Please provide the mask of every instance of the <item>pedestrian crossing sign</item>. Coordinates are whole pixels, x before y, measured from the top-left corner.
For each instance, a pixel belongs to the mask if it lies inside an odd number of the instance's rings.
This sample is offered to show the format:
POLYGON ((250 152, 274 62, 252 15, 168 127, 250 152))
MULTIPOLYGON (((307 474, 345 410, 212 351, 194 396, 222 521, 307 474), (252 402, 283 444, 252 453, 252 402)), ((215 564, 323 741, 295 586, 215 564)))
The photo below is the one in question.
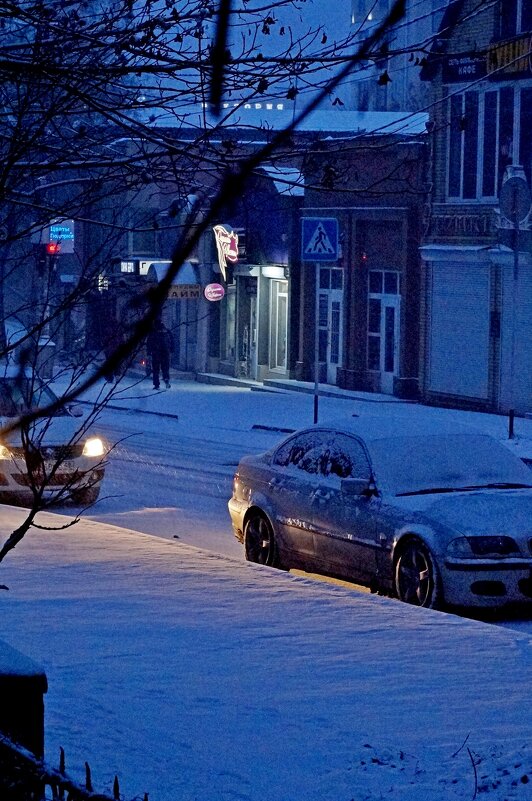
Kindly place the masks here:
POLYGON ((301 256, 303 261, 314 261, 328 262, 337 261, 339 256, 338 220, 333 218, 302 217, 302 252, 301 256))

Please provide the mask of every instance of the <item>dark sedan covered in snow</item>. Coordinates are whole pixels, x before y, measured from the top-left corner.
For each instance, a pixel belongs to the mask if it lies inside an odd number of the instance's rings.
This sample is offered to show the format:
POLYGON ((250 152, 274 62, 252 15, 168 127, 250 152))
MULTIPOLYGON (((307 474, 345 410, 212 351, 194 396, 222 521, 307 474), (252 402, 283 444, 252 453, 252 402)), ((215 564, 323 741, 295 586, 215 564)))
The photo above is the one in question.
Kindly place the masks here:
POLYGON ((340 577, 370 586, 374 591, 394 595, 408 603, 437 609, 447 605, 497 607, 509 603, 532 603, 532 471, 504 445, 475 429, 400 418, 352 418, 338 422, 314 426, 297 432, 264 454, 242 458, 235 475, 229 509, 235 536, 243 543, 247 560, 285 569, 293 567, 340 577))

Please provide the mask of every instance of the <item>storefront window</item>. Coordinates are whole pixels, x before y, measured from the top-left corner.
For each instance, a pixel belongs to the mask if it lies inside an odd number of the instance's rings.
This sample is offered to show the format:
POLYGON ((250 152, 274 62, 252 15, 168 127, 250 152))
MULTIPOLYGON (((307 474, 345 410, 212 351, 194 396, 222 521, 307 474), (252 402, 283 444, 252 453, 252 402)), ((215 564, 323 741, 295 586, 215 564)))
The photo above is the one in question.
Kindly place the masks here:
POLYGON ((399 276, 399 272, 384 271, 384 294, 398 294, 399 276))
POLYGON ((530 150, 527 134, 530 129, 530 89, 515 90, 508 86, 496 90, 490 89, 484 92, 469 92, 453 95, 449 101, 448 180, 448 197, 457 199, 494 198, 498 196, 506 167, 511 164, 530 163, 530 150), (519 138, 516 125, 520 126, 519 138))
POLYGON ((499 21, 499 35, 501 39, 507 39, 515 36, 516 34, 528 32, 532 31, 532 2, 529 0, 500 0, 500 8, 496 17, 499 21))
POLYGON ((521 0, 503 0, 499 12, 500 38, 503 39, 509 38, 515 35, 518 29, 517 23, 518 15, 518 4, 520 4, 521 0))
POLYGON ((484 94, 483 149, 482 190, 482 195, 486 197, 492 197, 495 193, 495 174, 497 159, 496 147, 497 139, 497 117, 498 93, 495 91, 489 91, 484 94))
POLYGON ((521 0, 521 32, 532 32, 532 2, 529 0, 521 0))
POLYGON ((479 105, 478 94, 475 92, 465 92, 465 118, 464 141, 464 167, 463 190, 463 197, 467 199, 475 198, 477 193, 477 167, 478 145, 478 111, 479 105))
POLYGON ((369 301, 368 328, 369 333, 380 333, 381 319, 380 320, 381 310, 381 300, 377 298, 370 298, 369 301))

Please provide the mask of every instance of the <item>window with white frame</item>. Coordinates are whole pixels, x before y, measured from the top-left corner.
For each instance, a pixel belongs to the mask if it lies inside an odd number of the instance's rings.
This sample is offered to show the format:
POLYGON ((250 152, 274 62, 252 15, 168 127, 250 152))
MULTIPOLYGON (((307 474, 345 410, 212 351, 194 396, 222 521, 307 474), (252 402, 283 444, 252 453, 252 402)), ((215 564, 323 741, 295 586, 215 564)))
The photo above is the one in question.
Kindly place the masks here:
POLYGON ((447 195, 449 199, 471 200, 476 199, 495 199, 499 195, 505 168, 511 164, 522 164, 532 186, 531 164, 532 160, 532 86, 521 87, 491 85, 480 91, 467 91, 451 95, 449 102, 448 172, 447 195))
POLYGON ((504 40, 520 33, 528 32, 532 30, 532 0, 500 0, 500 10, 496 17, 499 21, 499 28, 498 32, 500 39, 504 40))
POLYGON ((397 271, 375 270, 370 270, 368 276, 368 285, 367 366, 369 370, 393 372, 395 360, 395 303, 391 302, 400 295, 400 275, 397 271))

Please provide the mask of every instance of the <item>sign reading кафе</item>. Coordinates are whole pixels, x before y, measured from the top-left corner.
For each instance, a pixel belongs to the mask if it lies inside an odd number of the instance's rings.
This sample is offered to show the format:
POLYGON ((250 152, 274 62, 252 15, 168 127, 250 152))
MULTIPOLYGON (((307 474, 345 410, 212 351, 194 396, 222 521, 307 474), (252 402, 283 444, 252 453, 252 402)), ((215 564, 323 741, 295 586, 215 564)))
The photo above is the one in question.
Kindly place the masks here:
POLYGON ((442 79, 444 83, 454 83, 473 80, 485 77, 487 73, 487 69, 486 54, 472 53, 463 53, 448 56, 443 60, 442 67, 442 79))

